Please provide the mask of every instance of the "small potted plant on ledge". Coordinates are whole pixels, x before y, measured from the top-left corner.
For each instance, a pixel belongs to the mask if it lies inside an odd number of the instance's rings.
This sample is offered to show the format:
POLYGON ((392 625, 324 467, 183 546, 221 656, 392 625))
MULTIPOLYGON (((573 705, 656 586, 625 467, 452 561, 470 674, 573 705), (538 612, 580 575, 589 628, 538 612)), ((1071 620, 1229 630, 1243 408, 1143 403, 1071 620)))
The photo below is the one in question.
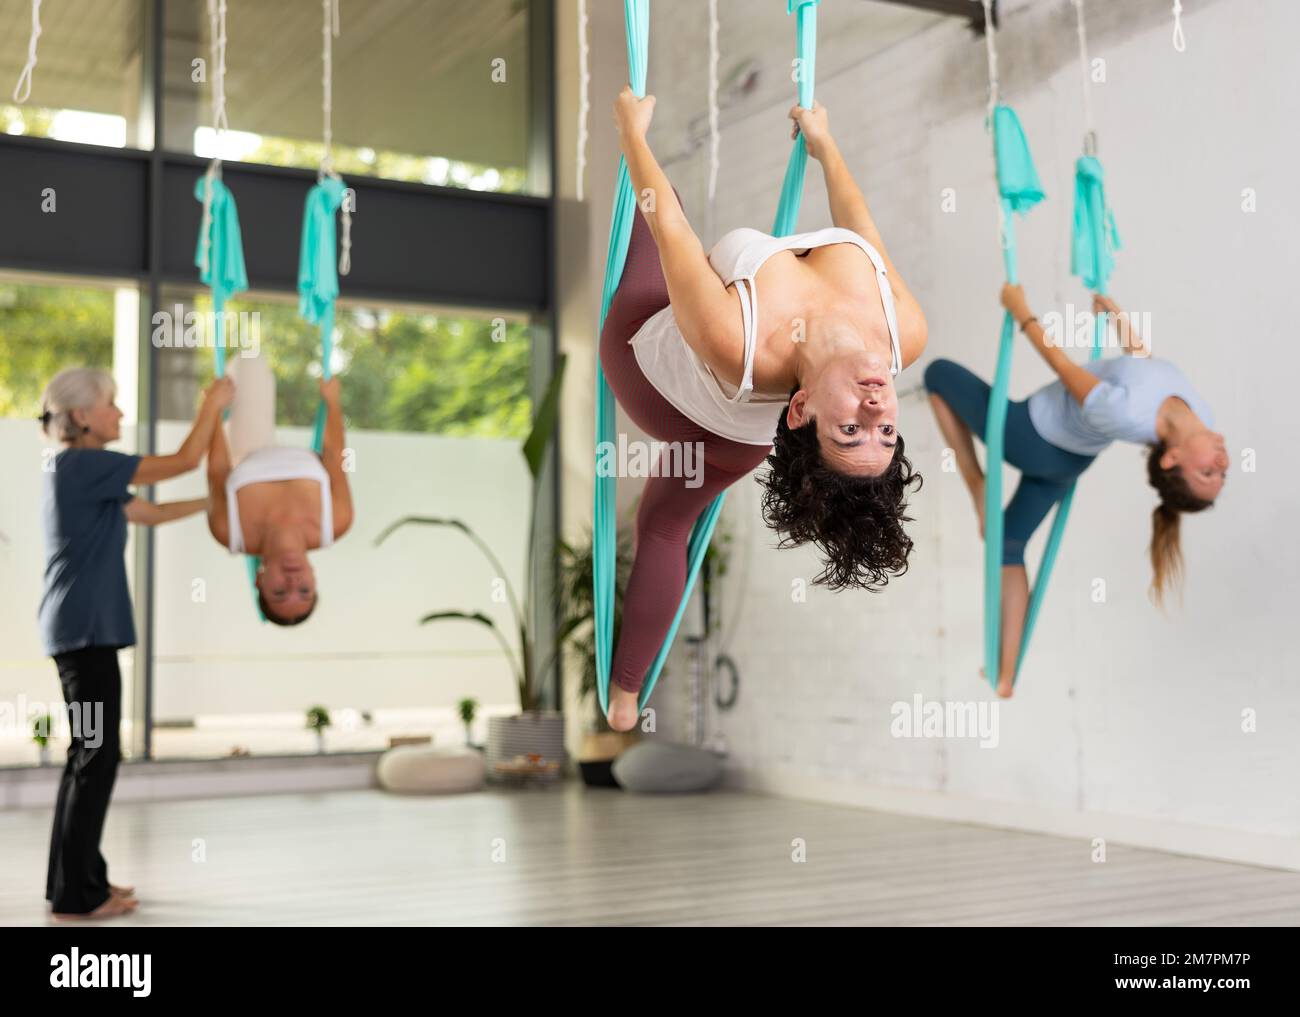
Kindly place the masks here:
POLYGON ((50 759, 49 738, 52 722, 51 714, 46 713, 38 716, 34 719, 32 740, 38 747, 40 767, 49 765, 50 759))
POLYGON ((541 711, 543 683, 550 668, 540 666, 531 595, 536 586, 534 568, 537 561, 537 507, 541 476, 557 421, 560 388, 566 360, 561 356, 545 393, 537 405, 529 435, 521 449, 532 480, 528 519, 524 597, 518 596, 502 564, 485 541, 461 519, 407 516, 390 525, 374 540, 377 547, 399 529, 411 524, 455 530, 479 549, 501 584, 514 621, 514 639, 508 639, 494 619, 481 611, 443 610, 424 615, 419 624, 465 620, 485 627, 493 634, 510 666, 518 692, 520 711, 517 715, 490 717, 486 757, 489 780, 508 775, 509 766, 522 758, 536 759, 545 779, 555 779, 562 770, 549 764, 564 762, 564 717, 559 711, 541 711))
POLYGON ((332 723, 328 711, 325 706, 317 705, 309 709, 306 716, 306 729, 314 731, 317 742, 317 752, 323 754, 325 750, 324 732, 332 723))
POLYGON ((472 727, 479 704, 476 699, 467 697, 458 701, 458 713, 465 730, 466 747, 481 750, 481 746, 476 746, 472 740, 472 727))

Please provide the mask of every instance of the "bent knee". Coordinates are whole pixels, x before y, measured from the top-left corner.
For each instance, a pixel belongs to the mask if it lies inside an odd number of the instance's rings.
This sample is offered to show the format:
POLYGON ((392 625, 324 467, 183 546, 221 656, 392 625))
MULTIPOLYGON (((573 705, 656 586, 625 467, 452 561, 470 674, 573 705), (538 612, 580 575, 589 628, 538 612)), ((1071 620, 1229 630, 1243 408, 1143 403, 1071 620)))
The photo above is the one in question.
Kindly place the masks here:
POLYGON ((923 374, 923 383, 928 393, 942 395, 947 387, 946 383, 954 377, 955 372, 963 369, 956 362, 945 358, 939 358, 932 361, 927 365, 923 374))

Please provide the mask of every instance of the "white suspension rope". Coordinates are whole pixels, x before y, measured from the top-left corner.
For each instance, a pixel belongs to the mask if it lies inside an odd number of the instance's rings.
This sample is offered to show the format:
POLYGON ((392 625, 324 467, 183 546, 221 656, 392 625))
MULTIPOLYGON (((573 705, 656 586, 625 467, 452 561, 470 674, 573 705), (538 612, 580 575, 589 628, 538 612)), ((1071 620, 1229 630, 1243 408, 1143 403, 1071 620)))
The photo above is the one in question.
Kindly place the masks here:
POLYGON ((209 20, 210 46, 210 67, 213 89, 212 110, 215 154, 205 174, 206 182, 204 194, 201 240, 200 265, 202 272, 207 272, 212 218, 211 211, 214 182, 221 178, 221 155, 224 133, 228 128, 224 82, 226 70, 226 0, 207 0, 209 20))
POLYGON ((332 155, 332 39, 339 35, 339 23, 338 0, 322 0, 323 15, 322 38, 322 79, 323 153, 318 175, 318 181, 333 172, 332 155))
POLYGON ((1091 69, 1087 41, 1084 11, 1084 0, 1074 0, 1077 18, 1077 28, 1081 67, 1085 129, 1084 150, 1087 155, 1096 155, 1096 132, 1091 97, 1091 69))
POLYGON ((588 139, 588 121, 590 110, 589 93, 590 75, 589 60, 588 17, 586 0, 578 0, 578 37, 580 70, 576 165, 576 197, 579 202, 584 201, 584 184, 586 164, 586 150, 588 139))
MULTIPOLYGON (((995 110, 1000 100, 1000 88, 998 58, 996 47, 992 0, 982 0, 984 13, 986 46, 988 63, 989 87, 989 97, 986 114, 986 128, 992 137, 995 110)), ((994 179, 997 202, 1000 243, 1004 249, 1008 246, 1006 211, 1001 197, 1000 184, 997 178, 996 139, 994 139, 994 179)))
POLYGON ((1183 11, 1183 5, 1181 0, 1174 0, 1173 9, 1174 20, 1173 43, 1174 49, 1180 53, 1185 51, 1186 47, 1186 42, 1181 18, 1183 11))
POLYGON ((40 8, 42 0, 32 0, 32 26, 29 44, 27 61, 21 73, 13 93, 13 101, 20 105, 26 102, 30 95, 34 69, 37 63, 37 43, 42 31, 39 19, 40 8))
POLYGON ((717 0, 709 0, 709 76, 708 109, 710 136, 710 166, 708 182, 708 199, 711 204, 715 198, 720 159, 720 137, 718 92, 719 86, 718 77, 720 56, 719 45, 719 24, 717 0))
MULTIPOLYGON (((327 177, 342 180, 333 167, 332 138, 332 41, 340 35, 340 0, 322 0, 322 95, 323 153, 318 172, 318 184, 327 177)), ((351 232, 352 220, 349 189, 344 192, 340 210, 342 227, 340 242, 341 247, 338 268, 339 275, 349 275, 351 266, 351 232)))
POLYGON ((992 0, 982 0, 984 15, 986 48, 987 52, 989 85, 989 95, 987 113, 990 123, 993 112, 1000 99, 1000 85, 999 78, 998 57, 994 35, 993 11, 992 0))

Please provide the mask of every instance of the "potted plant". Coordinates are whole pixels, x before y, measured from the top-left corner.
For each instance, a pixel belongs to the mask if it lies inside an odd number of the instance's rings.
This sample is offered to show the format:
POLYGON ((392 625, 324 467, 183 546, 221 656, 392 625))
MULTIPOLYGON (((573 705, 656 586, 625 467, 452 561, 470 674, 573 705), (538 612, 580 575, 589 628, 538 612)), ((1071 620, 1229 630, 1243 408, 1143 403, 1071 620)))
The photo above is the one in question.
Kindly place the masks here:
POLYGON ((34 718, 32 740, 38 746, 39 756, 39 766, 47 766, 50 761, 49 739, 52 723, 52 717, 48 712, 34 718))
MULTIPOLYGON (((556 654, 567 650, 579 666, 579 696, 589 714, 578 761, 583 782, 591 786, 617 786, 611 771, 613 760, 637 738, 635 732, 613 732, 599 706, 595 649, 592 535, 588 532, 581 541, 574 544, 559 542, 556 558, 556 597, 561 609, 561 624, 557 634, 556 654)), ((616 552, 613 637, 612 644, 616 646, 621 629, 623 598, 633 559, 632 540, 626 527, 620 530, 616 552)))
POLYGON ((566 360, 562 354, 546 391, 536 408, 530 433, 521 450, 532 479, 528 517, 528 531, 524 597, 518 596, 497 556, 469 525, 460 519, 410 516, 395 521, 376 538, 376 547, 400 528, 413 524, 455 530, 479 549, 492 568, 494 575, 501 578, 514 623, 513 639, 508 639, 494 619, 481 611, 451 610, 436 611, 420 618, 420 625, 455 620, 472 622, 491 630, 511 668, 519 696, 520 714, 488 718, 487 764, 489 777, 496 777, 498 763, 509 762, 519 756, 537 756, 545 762, 564 760, 564 724, 562 712, 540 710, 541 695, 550 667, 539 667, 538 646, 531 622, 533 616, 531 592, 535 587, 534 567, 537 560, 537 506, 541 476, 556 425, 560 389, 566 360))
POLYGON ((471 728, 479 705, 478 700, 471 698, 462 698, 458 703, 458 713, 465 728, 466 746, 470 748, 480 748, 473 744, 471 728))
POLYGON ((314 731, 317 739, 317 752, 322 754, 325 752, 324 731, 332 723, 326 707, 318 705, 308 709, 306 717, 306 725, 307 729, 314 731))

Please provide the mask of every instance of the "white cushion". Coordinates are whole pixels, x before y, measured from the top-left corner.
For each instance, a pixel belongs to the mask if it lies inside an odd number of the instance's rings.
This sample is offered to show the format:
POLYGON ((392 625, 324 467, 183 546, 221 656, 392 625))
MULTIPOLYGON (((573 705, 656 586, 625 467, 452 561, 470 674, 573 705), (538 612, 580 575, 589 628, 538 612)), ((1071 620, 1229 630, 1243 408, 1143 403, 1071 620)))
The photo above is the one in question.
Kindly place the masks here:
POLYGON ((485 764, 481 752, 464 749, 442 749, 427 745, 396 747, 385 753, 378 762, 377 775, 380 785, 387 790, 402 793, 425 794, 440 794, 470 791, 482 788, 485 777, 485 764))
POLYGON ((612 772, 618 783, 627 790, 635 792, 660 792, 677 793, 703 791, 715 786, 722 777, 723 769, 721 759, 710 751, 685 745, 650 740, 641 742, 624 751, 613 763, 612 772))

